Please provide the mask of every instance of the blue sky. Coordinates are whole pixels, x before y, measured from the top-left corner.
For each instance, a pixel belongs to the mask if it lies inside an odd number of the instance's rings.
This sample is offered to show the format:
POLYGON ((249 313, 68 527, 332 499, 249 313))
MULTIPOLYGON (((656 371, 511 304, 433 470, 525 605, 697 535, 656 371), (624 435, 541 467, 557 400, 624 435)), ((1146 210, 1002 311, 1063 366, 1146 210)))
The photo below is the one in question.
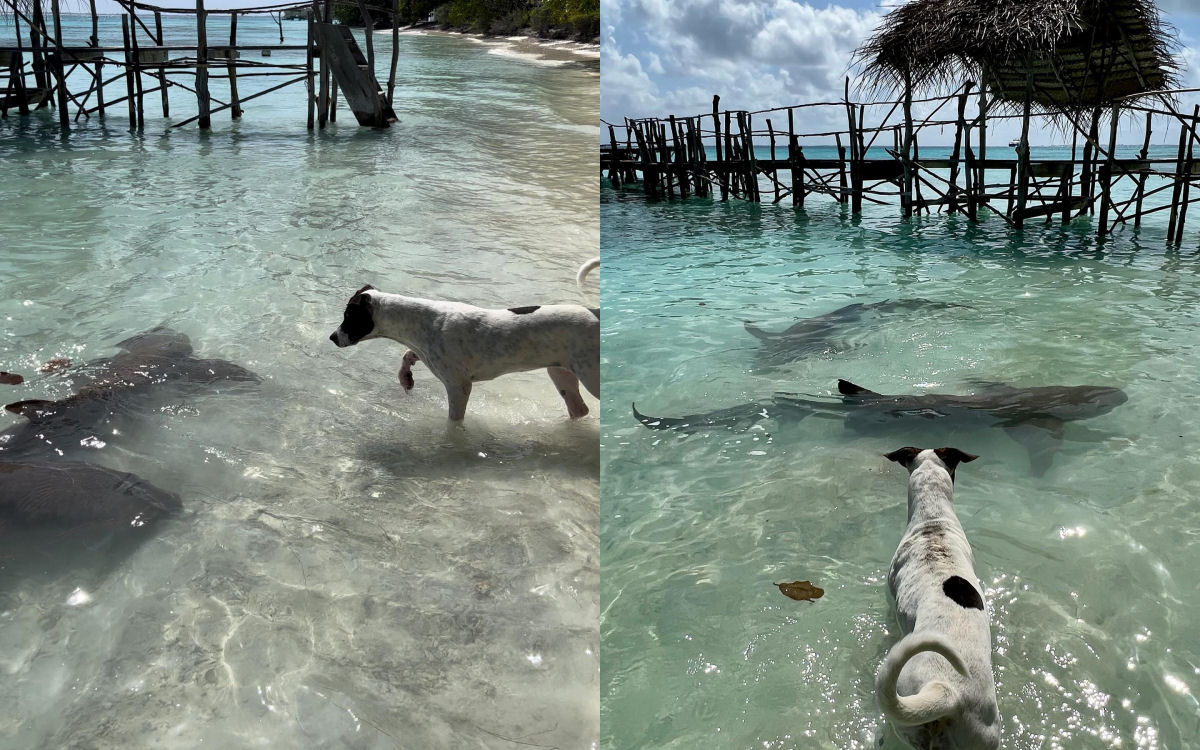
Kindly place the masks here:
MULTIPOLYGON (((712 94, 721 94, 721 108, 754 110, 841 98, 852 52, 876 27, 881 17, 901 0, 848 0, 834 4, 817 4, 795 0, 602 0, 602 33, 601 118, 618 124, 626 117, 711 112, 712 94)), ((1200 2, 1196 0, 1158 0, 1163 19, 1177 29, 1182 46, 1183 82, 1186 87, 1200 87, 1200 2)), ((808 132, 845 127, 844 114, 831 107, 826 112, 798 110, 798 127, 808 132)))

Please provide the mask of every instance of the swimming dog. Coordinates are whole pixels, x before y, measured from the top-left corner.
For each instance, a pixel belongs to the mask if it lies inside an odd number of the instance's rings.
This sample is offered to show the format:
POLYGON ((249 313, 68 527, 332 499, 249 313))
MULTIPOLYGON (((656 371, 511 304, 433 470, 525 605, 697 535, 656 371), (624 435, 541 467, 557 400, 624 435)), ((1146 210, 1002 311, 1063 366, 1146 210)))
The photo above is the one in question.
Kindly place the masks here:
POLYGON ((903 636, 890 650, 876 675, 876 692, 881 709, 902 739, 917 749, 995 750, 1000 744, 1000 721, 992 670, 989 624, 980 584, 974 573, 971 548, 953 509, 953 484, 956 465, 978 458, 954 448, 925 449, 904 447, 884 456, 909 469, 907 529, 892 559, 888 585, 893 595, 903 636))
MULTIPOLYGON (((590 412, 579 391, 580 381, 593 396, 599 398, 599 310, 577 305, 539 305, 492 310, 458 302, 437 301, 386 293, 366 284, 349 299, 341 325, 328 338, 339 347, 347 347, 372 338, 388 338, 408 346, 399 375, 405 391, 413 387, 411 368, 418 360, 424 363, 446 388, 450 421, 462 421, 474 383, 510 373, 545 368, 564 401, 571 418, 583 417, 590 412)), ((581 281, 594 266, 588 261, 576 277, 581 281)))

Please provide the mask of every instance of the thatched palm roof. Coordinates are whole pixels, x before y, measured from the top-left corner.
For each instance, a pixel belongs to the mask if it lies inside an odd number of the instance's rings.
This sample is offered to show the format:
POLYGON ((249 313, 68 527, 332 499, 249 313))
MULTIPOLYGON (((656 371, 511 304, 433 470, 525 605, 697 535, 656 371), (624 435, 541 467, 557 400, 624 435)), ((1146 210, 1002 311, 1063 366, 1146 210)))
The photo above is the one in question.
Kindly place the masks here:
POLYGON ((950 85, 979 76, 1003 101, 1024 102, 1027 75, 1033 80, 1033 101, 1043 107, 1072 109, 1102 105, 1120 97, 1169 89, 1176 84, 1177 64, 1172 52, 1176 45, 1172 31, 1160 19, 1152 0, 913 0, 888 13, 877 31, 855 52, 868 87, 883 90, 901 90, 909 79, 914 89, 950 85))

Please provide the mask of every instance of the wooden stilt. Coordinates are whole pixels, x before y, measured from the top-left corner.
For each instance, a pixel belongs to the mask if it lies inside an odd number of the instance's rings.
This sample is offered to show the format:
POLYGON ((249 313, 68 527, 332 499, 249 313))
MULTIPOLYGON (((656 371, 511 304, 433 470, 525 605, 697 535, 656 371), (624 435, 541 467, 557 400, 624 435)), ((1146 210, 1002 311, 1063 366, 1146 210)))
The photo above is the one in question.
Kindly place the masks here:
POLYGON ((236 58, 238 54, 237 47, 237 33, 238 13, 233 12, 230 19, 230 44, 226 66, 230 89, 230 107, 231 119, 235 120, 240 119, 243 112, 240 105, 237 83, 237 69, 236 58))
POLYGON ((129 14, 121 16, 125 69, 124 74, 127 92, 127 101, 130 126, 131 131, 137 129, 137 116, 135 100, 135 90, 133 78, 134 65, 130 37, 131 32, 129 14))
POLYGON ((903 107, 904 129, 902 145, 900 152, 902 159, 902 192, 900 198, 902 216, 906 218, 912 215, 913 188, 912 157, 913 140, 912 103, 912 86, 910 73, 905 70, 905 85, 903 95, 903 107))
POLYGON ((141 73, 142 65, 140 46, 138 42, 136 17, 134 8, 130 5, 130 41, 132 52, 131 58, 133 67, 132 71, 136 101, 135 107, 136 115, 136 128, 140 130, 144 129, 145 122, 144 107, 144 86, 141 73))
MULTIPOLYGON (((1149 169, 1144 166, 1139 170, 1134 219, 1134 228, 1139 228, 1141 223, 1144 195, 1149 169)), ((1152 129, 1152 114, 1148 111, 1145 115, 1144 138, 1143 146, 1138 156, 1138 160, 1147 160, 1152 129)))
POLYGON ((1015 214, 1010 210, 1009 214, 1015 227, 1022 228, 1028 193, 1030 173, 1030 151, 1028 139, 1030 122, 1032 98, 1032 68, 1027 61, 1027 76, 1022 118, 1022 129, 1017 152, 1016 181, 1016 201, 1015 214))
POLYGON ((979 92, 979 138, 978 171, 976 179, 976 189, 978 193, 977 204, 988 205, 986 172, 987 116, 988 103, 986 85, 981 84, 979 92))
POLYGON ((1113 106, 1111 112, 1110 134, 1105 162, 1101 174, 1101 207, 1097 233, 1097 237, 1102 237, 1108 232, 1108 218, 1112 203, 1111 193, 1113 177, 1112 176, 1119 119, 1119 107, 1113 106))
POLYGON ((53 70, 53 75, 56 80, 56 87, 59 112, 59 122, 62 129, 69 130, 70 122, 67 106, 67 84, 64 66, 60 5, 59 0, 52 0, 52 12, 54 27, 54 38, 55 50, 53 70))
POLYGON ((314 30, 317 13, 317 4, 314 0, 312 9, 307 19, 306 70, 307 108, 307 129, 313 130, 315 122, 316 94, 315 88, 316 78, 314 70, 314 53, 315 37, 314 30))
POLYGON ((719 103, 720 97, 714 94, 713 101, 714 140, 716 160, 720 183, 721 195, 721 199, 723 202, 728 200, 728 186, 726 174, 722 167, 724 159, 723 155, 722 142, 721 122, 719 115, 719 103))
POLYGON ((196 0, 197 46, 197 61, 196 86, 199 112, 198 123, 199 129, 206 130, 211 128, 211 100, 208 84, 208 50, 206 30, 207 13, 204 8, 204 0, 196 0))
POLYGON ((1183 117, 1179 117, 1180 131, 1177 158, 1174 170, 1170 213, 1168 222, 1167 235, 1168 243, 1172 242, 1175 235, 1175 229, 1178 216, 1179 200, 1182 188, 1182 182, 1187 176, 1184 170, 1185 158, 1185 151, 1189 137, 1189 130, 1183 117))
MULTIPOLYGON (((158 77, 161 83, 160 90, 162 112, 164 118, 170 117, 169 98, 167 80, 167 75, 165 66, 161 65, 157 69, 158 77)), ((154 13, 156 34, 155 35, 155 41, 158 46, 164 46, 164 37, 161 12, 157 11, 154 13)), ((161 55, 165 59, 165 52, 161 55)))
POLYGON ((1190 190, 1194 167, 1193 154, 1193 146, 1196 140, 1196 125, 1200 117, 1200 105, 1196 105, 1190 120, 1186 125, 1188 132, 1186 156, 1184 161, 1182 173, 1183 181, 1177 220, 1175 227, 1174 242, 1178 246, 1182 241, 1184 224, 1190 199, 1190 190))

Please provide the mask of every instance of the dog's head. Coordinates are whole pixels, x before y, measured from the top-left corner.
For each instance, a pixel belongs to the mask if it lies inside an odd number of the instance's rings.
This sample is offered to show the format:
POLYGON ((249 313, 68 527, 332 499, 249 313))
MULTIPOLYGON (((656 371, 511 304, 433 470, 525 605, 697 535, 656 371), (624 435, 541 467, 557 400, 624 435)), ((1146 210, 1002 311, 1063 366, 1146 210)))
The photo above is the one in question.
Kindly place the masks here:
POLYGON ((883 455, 886 458, 902 465, 911 472, 926 461, 935 460, 946 469, 953 481, 956 468, 958 464, 975 460, 979 456, 966 453, 956 448, 946 447, 935 449, 921 449, 913 447, 904 447, 883 455))
POLYGON ((373 315, 374 302, 370 293, 375 288, 370 285, 365 285, 352 296, 347 304, 341 325, 330 335, 329 339, 339 347, 345 347, 353 345, 370 336, 375 326, 373 315))

